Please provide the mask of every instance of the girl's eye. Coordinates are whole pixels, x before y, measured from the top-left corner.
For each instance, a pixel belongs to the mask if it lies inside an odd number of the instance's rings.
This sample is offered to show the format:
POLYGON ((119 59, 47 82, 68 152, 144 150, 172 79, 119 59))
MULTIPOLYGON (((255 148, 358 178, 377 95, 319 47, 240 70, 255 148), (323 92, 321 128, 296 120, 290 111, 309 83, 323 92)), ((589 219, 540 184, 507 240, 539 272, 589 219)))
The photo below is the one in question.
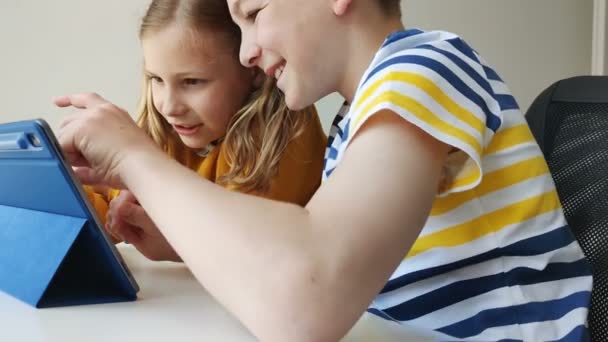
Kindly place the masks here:
POLYGON ((157 83, 161 83, 163 82, 161 78, 157 76, 149 76, 149 78, 152 82, 157 83))
POLYGON ((184 84, 189 85, 198 85, 203 84, 207 81, 206 80, 200 79, 187 78, 189 79, 184 79, 184 84))

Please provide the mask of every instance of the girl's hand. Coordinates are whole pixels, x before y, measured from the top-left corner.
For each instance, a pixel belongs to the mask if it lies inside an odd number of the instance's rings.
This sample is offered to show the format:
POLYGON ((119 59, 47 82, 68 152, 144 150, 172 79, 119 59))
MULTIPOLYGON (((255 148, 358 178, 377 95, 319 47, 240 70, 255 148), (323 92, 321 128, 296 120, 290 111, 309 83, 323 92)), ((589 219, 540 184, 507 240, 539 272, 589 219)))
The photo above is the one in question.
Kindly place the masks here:
POLYGON ((75 113, 69 116, 62 122, 58 136, 59 142, 67 159, 75 168, 76 174, 84 184, 103 184, 118 188, 124 188, 123 179, 125 173, 128 168, 126 165, 128 160, 147 153, 162 153, 150 138, 136 124, 127 112, 96 94, 88 93, 78 94, 58 97, 53 100, 58 107, 74 107, 78 109, 75 113))
POLYGON ((170 245, 131 192, 127 190, 123 190, 115 199, 110 202, 107 218, 106 228, 112 235, 129 243, 135 246, 143 255, 152 260, 159 261, 171 261, 182 262, 181 258, 170 245))

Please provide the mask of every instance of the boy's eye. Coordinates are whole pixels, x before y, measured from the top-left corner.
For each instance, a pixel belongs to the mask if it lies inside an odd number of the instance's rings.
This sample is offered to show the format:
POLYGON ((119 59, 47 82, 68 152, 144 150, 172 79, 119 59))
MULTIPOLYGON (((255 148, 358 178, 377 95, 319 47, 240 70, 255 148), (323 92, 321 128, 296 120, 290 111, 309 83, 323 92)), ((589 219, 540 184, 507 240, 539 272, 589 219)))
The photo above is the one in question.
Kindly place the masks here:
POLYGON ((261 10, 262 9, 257 9, 252 11, 248 13, 247 12, 246 19, 250 21, 255 21, 258 15, 261 10))

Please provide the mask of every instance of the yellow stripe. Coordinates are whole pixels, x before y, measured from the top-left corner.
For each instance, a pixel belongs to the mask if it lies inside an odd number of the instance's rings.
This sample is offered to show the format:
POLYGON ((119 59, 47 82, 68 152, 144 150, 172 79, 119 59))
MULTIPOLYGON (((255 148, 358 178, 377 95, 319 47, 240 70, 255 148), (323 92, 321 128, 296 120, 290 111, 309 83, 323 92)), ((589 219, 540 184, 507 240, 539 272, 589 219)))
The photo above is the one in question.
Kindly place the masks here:
MULTIPOLYGON (((396 81, 410 84, 421 89, 425 92, 450 113, 458 119, 463 121, 482 135, 485 130, 485 123, 473 114, 454 101, 447 95, 433 82, 427 78, 415 73, 407 72, 390 72, 387 75, 376 81, 371 85, 360 95, 355 107, 355 111, 360 107, 364 100, 368 98, 383 84, 387 82, 396 81)), ((368 110, 364 110, 362 115, 355 119, 355 125, 357 125, 364 115, 368 113, 368 110)))
POLYGON ((471 200, 532 178, 548 173, 549 171, 545 161, 543 157, 536 157, 510 165, 507 167, 490 172, 485 175, 481 184, 472 191, 468 191, 459 193, 455 193, 443 198, 436 199, 431 212, 431 216, 441 215, 471 200))
POLYGON ((449 189, 456 189, 468 186, 474 183, 481 177, 481 173, 479 168, 476 164, 470 171, 463 175, 453 180, 451 184, 449 184, 449 189))
POLYGON ((484 155, 495 153, 499 151, 507 149, 517 145, 534 141, 534 138, 529 128, 526 124, 522 124, 497 132, 493 137, 491 142, 488 146, 484 152, 484 155))
MULTIPOLYGON (((459 128, 453 126, 442 120, 421 104, 415 100, 411 98, 394 91, 388 91, 381 94, 374 100, 367 105, 363 111, 363 113, 367 113, 373 107, 383 102, 390 102, 408 111, 419 119, 425 122, 441 132, 467 144, 473 148, 480 157, 482 148, 480 142, 473 136, 459 128)), ((362 115, 354 121, 354 127, 357 127, 358 121, 362 120, 362 115)))
POLYGON ((434 248, 459 246, 482 237, 488 234, 496 232, 509 225, 519 223, 540 215, 560 208, 560 203, 556 191, 551 191, 507 206, 490 213, 477 217, 472 220, 420 238, 415 243, 406 258, 414 256, 434 248))

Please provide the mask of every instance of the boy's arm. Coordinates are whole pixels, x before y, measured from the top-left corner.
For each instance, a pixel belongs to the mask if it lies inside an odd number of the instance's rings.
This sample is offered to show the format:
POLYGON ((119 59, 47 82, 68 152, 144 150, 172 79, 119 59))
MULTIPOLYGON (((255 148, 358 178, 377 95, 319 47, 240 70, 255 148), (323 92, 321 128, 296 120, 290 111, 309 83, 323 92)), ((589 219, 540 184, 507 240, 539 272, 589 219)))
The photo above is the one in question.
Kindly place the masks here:
POLYGON ((407 253, 425 223, 435 196, 447 147, 391 112, 385 111, 376 114, 365 123, 351 143, 341 164, 315 195, 305 209, 292 205, 229 192, 209 182, 201 182, 197 176, 158 154, 136 154, 124 164, 123 179, 203 285, 259 338, 266 341, 338 340, 351 328, 407 253), (173 180, 170 188, 163 182, 168 176, 173 180), (200 225, 203 216, 206 224, 200 225))

